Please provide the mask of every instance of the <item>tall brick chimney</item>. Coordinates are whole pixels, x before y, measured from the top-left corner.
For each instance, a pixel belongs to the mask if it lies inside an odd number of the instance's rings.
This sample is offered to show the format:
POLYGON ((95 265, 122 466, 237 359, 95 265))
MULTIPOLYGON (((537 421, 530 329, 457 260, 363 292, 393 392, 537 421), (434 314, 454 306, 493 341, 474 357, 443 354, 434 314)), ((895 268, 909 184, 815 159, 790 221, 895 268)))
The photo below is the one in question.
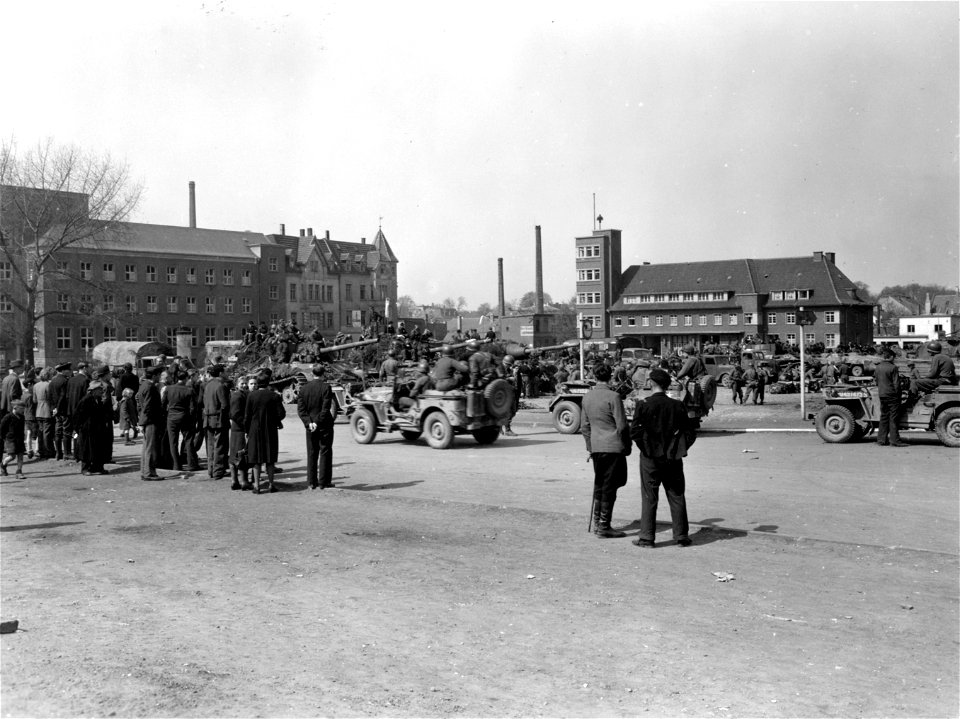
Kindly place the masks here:
POLYGON ((505 314, 504 276, 503 267, 503 257, 498 258, 498 290, 499 316, 502 318, 505 314))
POLYGON ((189 228, 197 228, 196 219, 196 205, 195 186, 195 182, 191 180, 188 184, 189 190, 189 228))
POLYGON ((541 233, 541 226, 535 226, 536 250, 535 266, 536 280, 535 289, 536 297, 535 312, 542 315, 544 311, 543 275, 542 274, 542 256, 541 233))

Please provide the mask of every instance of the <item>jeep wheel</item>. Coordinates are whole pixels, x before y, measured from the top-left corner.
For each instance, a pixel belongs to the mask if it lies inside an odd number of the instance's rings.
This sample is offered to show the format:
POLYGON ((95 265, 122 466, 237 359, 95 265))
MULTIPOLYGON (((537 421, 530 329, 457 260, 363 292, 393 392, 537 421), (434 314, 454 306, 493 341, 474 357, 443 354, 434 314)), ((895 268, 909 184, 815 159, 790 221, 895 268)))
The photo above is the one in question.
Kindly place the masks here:
POLYGON ((472 430, 472 434, 479 445, 489 445, 495 443, 500 434, 500 426, 490 426, 472 430))
POLYGON ((704 410, 708 412, 713 408, 717 394, 717 384, 714 378, 709 375, 703 375, 698 382, 701 390, 704 410))
POLYGON ((417 441, 420 437, 422 433, 420 431, 412 430, 401 430, 401 434, 404 440, 411 442, 417 441))
POLYGON ((851 375, 855 377, 861 377, 864 373, 864 368, 859 365, 853 365, 850 371, 851 375))
POLYGON ((486 386, 483 393, 486 401, 486 409, 487 413, 496 419, 506 419, 511 416, 513 405, 513 396, 514 392, 510 383, 503 379, 495 379, 486 386))
POLYGON ((428 417, 424 423, 424 432, 428 443, 432 448, 439 449, 447 449, 452 445, 454 436, 452 428, 449 421, 442 412, 434 412, 428 417))
POLYGON ((288 386, 282 390, 282 399, 283 403, 287 404, 291 404, 297 402, 297 392, 295 386, 291 385, 292 386, 288 386))
POLYGON ((816 416, 816 429, 819 436, 825 441, 831 443, 844 443, 850 441, 854 436, 856 425, 852 412, 845 407, 834 405, 825 407, 816 416))
POLYGON ((350 421, 352 434, 355 441, 360 444, 368 444, 374 441, 377 433, 377 425, 373 414, 368 408, 358 408, 353 414, 350 421))
POLYGON ((937 419, 935 427, 937 436, 943 445, 955 448, 960 447, 960 408, 952 407, 943 411, 937 419))
POLYGON ((563 434, 575 434, 579 432, 581 423, 581 409, 577 404, 571 401, 562 401, 556 405, 553 411, 553 423, 556 430, 563 434))
POLYGON ((729 373, 722 373, 718 379, 718 383, 723 387, 728 389, 731 388, 732 382, 731 378, 729 373))

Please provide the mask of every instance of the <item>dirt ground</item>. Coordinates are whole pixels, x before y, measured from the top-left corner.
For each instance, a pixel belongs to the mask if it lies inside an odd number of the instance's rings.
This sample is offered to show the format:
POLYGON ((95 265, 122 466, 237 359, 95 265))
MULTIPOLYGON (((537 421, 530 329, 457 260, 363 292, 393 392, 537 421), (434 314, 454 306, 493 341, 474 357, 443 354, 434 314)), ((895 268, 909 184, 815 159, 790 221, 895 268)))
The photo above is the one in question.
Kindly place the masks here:
MULTIPOLYGON (((345 425, 338 425, 335 474, 340 490, 306 491, 301 459, 286 461, 279 494, 253 496, 200 476, 149 483, 139 481, 136 455, 118 444, 120 464, 109 477, 83 477, 53 463, 34 464, 25 482, 6 477, 0 485, 1 617, 20 620, 20 631, 0 637, 2 716, 784 716, 958 716, 958 571, 956 535, 934 552, 696 527, 694 547, 680 549, 670 541, 669 523, 659 525, 658 550, 639 550, 625 540, 598 540, 587 535, 583 516, 458 500, 452 487, 427 500, 362 486, 385 477, 367 475, 345 425)), ((455 470, 466 454, 422 447, 388 473, 396 487, 455 470)), ((492 472, 506 471, 507 446, 499 443, 484 454, 492 472)), ((545 444, 542 482, 548 482, 564 458, 545 444)))

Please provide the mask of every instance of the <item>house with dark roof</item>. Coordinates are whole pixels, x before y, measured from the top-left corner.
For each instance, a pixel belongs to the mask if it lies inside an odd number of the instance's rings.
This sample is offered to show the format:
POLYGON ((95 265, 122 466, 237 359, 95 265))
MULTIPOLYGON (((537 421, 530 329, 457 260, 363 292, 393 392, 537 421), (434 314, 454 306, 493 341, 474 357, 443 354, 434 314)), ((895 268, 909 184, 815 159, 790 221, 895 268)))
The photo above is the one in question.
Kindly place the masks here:
POLYGON ((364 237, 358 242, 332 240, 328 231, 322 236, 315 236, 312 228, 302 229, 299 236, 280 235, 268 235, 267 239, 285 249, 287 272, 285 292, 287 316, 305 330, 319 329, 329 340, 341 332, 358 338, 365 327, 376 321, 397 321, 397 258, 380 227, 371 244, 364 237))
POLYGON ((804 257, 757 259, 749 258, 699 262, 633 265, 620 272, 621 232, 596 229, 591 236, 576 237, 577 309, 592 326, 594 336, 615 339, 624 338, 664 354, 688 343, 699 347, 707 344, 742 343, 745 339, 792 344, 799 341, 798 310, 814 311, 817 320, 805 329, 804 338, 807 343, 821 342, 829 348, 842 344, 869 344, 873 341, 872 304, 859 295, 857 286, 836 266, 834 253, 818 251, 804 257))

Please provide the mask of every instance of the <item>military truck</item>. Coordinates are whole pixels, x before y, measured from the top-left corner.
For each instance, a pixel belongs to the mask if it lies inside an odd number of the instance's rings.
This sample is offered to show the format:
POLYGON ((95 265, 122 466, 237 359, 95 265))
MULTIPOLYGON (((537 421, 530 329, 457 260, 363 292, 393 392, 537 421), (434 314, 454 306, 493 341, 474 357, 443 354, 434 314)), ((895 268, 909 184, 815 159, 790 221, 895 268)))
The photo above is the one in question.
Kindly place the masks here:
POLYGON ((486 445, 494 443, 500 435, 501 427, 512 415, 514 395, 513 387, 505 379, 495 379, 481 389, 469 389, 445 391, 427 390, 415 399, 412 407, 405 409, 398 404, 401 394, 396 387, 370 387, 354 398, 350 422, 353 439, 360 444, 371 444, 379 432, 399 432, 407 441, 417 441, 423 434, 429 445, 436 449, 449 449, 457 434, 471 434, 479 444, 486 445))
MULTIPOLYGON (((823 390, 825 405, 816 415, 812 415, 818 435, 827 443, 843 443, 861 440, 875 431, 879 425, 880 405, 875 386, 846 384, 828 387, 823 390)), ((904 399, 898 418, 898 429, 916 429, 934 431, 942 444, 949 447, 960 447, 960 386, 942 385, 932 392, 923 395, 914 401, 904 399)))

